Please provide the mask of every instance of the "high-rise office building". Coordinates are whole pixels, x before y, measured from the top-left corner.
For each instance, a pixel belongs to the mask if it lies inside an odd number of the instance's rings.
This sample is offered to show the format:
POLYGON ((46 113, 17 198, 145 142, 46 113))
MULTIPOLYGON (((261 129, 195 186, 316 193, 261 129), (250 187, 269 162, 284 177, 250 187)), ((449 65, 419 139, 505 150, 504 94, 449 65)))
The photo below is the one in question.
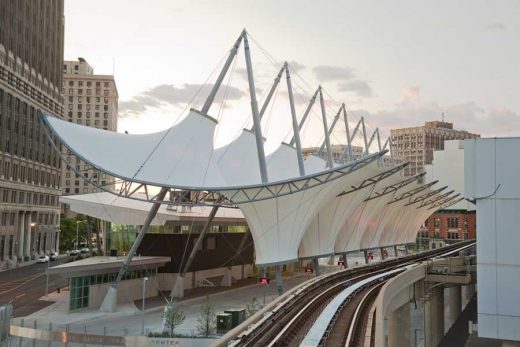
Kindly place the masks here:
MULTIPOLYGON (((109 131, 117 131, 118 107, 118 94, 116 84, 113 75, 95 75, 93 69, 85 59, 79 57, 77 61, 65 61, 63 65, 64 118, 71 122, 109 131)), ((62 179, 63 194, 79 194, 95 192, 99 190, 64 164, 62 179)), ((67 162, 71 163, 88 178, 97 184, 113 189, 114 178, 103 173, 94 171, 82 161, 65 148, 63 153, 66 157, 67 162)))
POLYGON ((0 0, 0 267, 12 267, 18 262, 28 261, 41 254, 56 250, 59 243, 59 207, 61 163, 56 151, 51 145, 38 118, 38 109, 61 118, 63 111, 61 90, 62 82, 64 23, 64 0, 33 1, 27 0, 0 0))
POLYGON ((407 160, 411 163, 404 171, 405 176, 411 176, 424 171, 424 166, 432 163, 434 150, 444 150, 444 140, 458 140, 476 138, 480 137, 480 135, 470 133, 464 130, 457 130, 453 129, 453 123, 441 121, 430 121, 421 126, 397 129, 392 129, 391 134, 392 148, 394 157, 407 160))

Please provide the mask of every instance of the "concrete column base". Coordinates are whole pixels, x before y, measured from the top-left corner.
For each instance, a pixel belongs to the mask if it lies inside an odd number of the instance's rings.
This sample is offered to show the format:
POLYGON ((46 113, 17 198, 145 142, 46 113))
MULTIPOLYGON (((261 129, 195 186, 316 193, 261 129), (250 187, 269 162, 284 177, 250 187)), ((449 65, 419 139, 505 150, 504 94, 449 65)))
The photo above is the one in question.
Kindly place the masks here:
POLYGON ((447 319, 448 329, 453 325, 462 311, 462 307, 461 286, 454 286, 446 289, 447 293, 447 298, 445 298, 447 301, 447 319))
POLYGON ((117 306, 117 288, 115 288, 111 286, 108 290, 102 303, 99 310, 102 312, 116 312, 117 306))
POLYGON ((436 347, 442 339, 444 335, 444 290, 442 287, 438 287, 431 290, 428 295, 428 298, 425 304, 425 327, 426 347, 436 347))
POLYGON ((281 272, 281 266, 276 266, 275 273, 276 284, 278 295, 282 295, 284 291, 283 284, 283 282, 281 272))
POLYGON ((175 281, 174 286, 172 289, 170 296, 173 298, 183 298, 184 294, 184 277, 179 275, 175 281))
POLYGON ((409 304, 405 304, 388 315, 388 347, 395 347, 410 346, 410 308, 409 304))
POLYGON ((312 261, 312 266, 316 277, 320 275, 320 270, 319 265, 318 258, 313 258, 312 261))
POLYGON ((227 267, 225 270, 224 276, 221 281, 220 286, 229 287, 233 286, 232 285, 232 281, 231 268, 227 267))

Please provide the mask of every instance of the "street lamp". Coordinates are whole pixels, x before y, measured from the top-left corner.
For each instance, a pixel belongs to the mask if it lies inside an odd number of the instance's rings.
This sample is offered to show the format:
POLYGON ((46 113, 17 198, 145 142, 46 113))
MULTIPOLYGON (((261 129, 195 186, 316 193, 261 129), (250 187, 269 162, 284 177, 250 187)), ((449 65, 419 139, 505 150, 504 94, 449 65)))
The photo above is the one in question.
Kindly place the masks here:
MULTIPOLYGON (((29 238, 33 238, 34 240, 38 240, 36 233, 36 229, 37 223, 35 222, 31 222, 30 225, 31 236, 29 236, 29 238), (34 227, 34 231, 33 233, 33 229, 34 227)), ((29 258, 32 258, 34 253, 34 245, 32 245, 32 249, 29 250, 29 258)), ((27 240, 29 247, 31 248, 31 239, 27 240)), ((38 250, 38 254, 39 252, 39 241, 37 246, 38 250)))
POLYGON ((144 277, 143 279, 142 302, 142 334, 144 337, 145 329, 145 300, 146 282, 148 281, 148 277, 144 277))
POLYGON ((79 249, 79 223, 80 223, 84 222, 81 220, 77 220, 76 223, 76 229, 77 233, 76 238, 76 249, 79 249))

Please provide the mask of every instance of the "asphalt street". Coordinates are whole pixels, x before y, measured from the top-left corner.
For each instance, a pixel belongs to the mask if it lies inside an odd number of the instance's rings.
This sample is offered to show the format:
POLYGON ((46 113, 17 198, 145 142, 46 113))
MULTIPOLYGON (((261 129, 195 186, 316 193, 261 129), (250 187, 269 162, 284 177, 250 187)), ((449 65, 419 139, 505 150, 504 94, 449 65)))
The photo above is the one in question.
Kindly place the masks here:
MULTIPOLYGON (((45 295, 46 283, 47 279, 45 273, 48 263, 38 263, 0 272, 0 305, 11 302, 13 305, 13 317, 22 317, 30 314, 52 303, 51 301, 38 300, 45 295)), ((58 287, 61 288, 66 287, 68 284, 66 279, 54 275, 49 277, 49 292, 55 291, 58 287)), ((68 257, 65 257, 55 261, 50 262, 49 266, 55 266, 64 263, 68 257)))

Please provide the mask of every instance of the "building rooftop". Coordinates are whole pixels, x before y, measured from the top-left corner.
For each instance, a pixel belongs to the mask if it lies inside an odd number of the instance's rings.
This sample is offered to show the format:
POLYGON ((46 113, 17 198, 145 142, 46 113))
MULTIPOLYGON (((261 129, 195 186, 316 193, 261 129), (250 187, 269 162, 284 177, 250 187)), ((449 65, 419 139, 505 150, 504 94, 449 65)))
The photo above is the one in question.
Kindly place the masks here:
MULTIPOLYGON (((47 269, 46 273, 50 275, 58 274, 68 277, 78 273, 82 275, 98 274, 103 273, 118 272, 127 256, 112 257, 106 256, 95 256, 76 261, 62 264, 57 266, 51 267, 47 269)), ((137 268, 141 269, 143 266, 148 265, 151 267, 161 267, 172 260, 170 257, 153 256, 135 256, 132 260, 130 267, 130 269, 137 268)))

